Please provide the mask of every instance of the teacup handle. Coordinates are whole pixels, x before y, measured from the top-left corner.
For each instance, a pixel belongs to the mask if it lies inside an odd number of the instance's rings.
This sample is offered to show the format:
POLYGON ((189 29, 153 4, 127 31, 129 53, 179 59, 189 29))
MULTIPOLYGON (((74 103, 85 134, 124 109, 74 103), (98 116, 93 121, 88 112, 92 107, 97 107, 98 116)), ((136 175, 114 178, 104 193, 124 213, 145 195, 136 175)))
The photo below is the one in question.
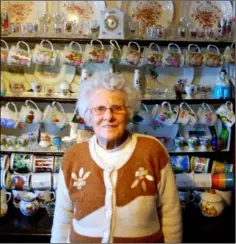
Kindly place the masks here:
POLYGON ((198 45, 194 44, 189 44, 188 47, 188 51, 190 51, 192 46, 196 47, 199 53, 201 53, 201 51, 198 45))
POLYGON ((235 42, 233 42, 230 47, 233 48, 234 45, 236 48, 236 46, 235 42))
POLYGON ((31 107, 27 104, 29 103, 33 104, 37 110, 40 110, 36 104, 31 100, 26 100, 25 104, 27 107, 31 107))
POLYGON ((233 106, 232 102, 228 101, 224 104, 232 111, 233 111, 233 106))
POLYGON ((194 112, 188 104, 189 103, 183 102, 180 104, 180 108, 183 109, 183 105, 185 105, 193 114, 194 112))
POLYGON ((137 48, 139 53, 140 51, 140 47, 138 43, 136 42, 135 42, 132 41, 128 43, 128 48, 130 49, 134 49, 132 48, 131 48, 131 44, 134 44, 137 48))
POLYGON ((1 39, 1 43, 2 41, 4 43, 7 50, 9 50, 9 46, 8 46, 7 42, 1 39))
POLYGON ((6 194, 8 197, 7 201, 5 202, 9 202, 11 198, 11 193, 10 192, 6 192, 6 194))
POLYGON ((146 105, 142 103, 141 102, 141 106, 143 106, 146 112, 150 112, 149 111, 146 105))
POLYGON ((53 197, 52 196, 51 201, 55 200, 55 192, 51 191, 50 193, 53 197))
POLYGON ((18 112, 16 106, 13 102, 9 102, 5 105, 7 106, 5 107, 9 109, 9 105, 12 105, 13 106, 15 111, 14 111, 16 115, 18 112))
POLYGON ((30 50, 29 46, 26 42, 22 41, 18 41, 20 42, 17 42, 17 48, 21 48, 20 47, 21 42, 23 44, 27 47, 27 51, 30 55, 30 50))
POLYGON ((52 104, 52 108, 53 106, 55 109, 57 104, 59 108, 60 107, 62 113, 64 114, 65 113, 64 110, 63 106, 58 102, 54 101, 52 104))
POLYGON ((104 49, 104 45, 103 44, 100 40, 96 39, 92 39, 94 40, 91 40, 90 45, 95 45, 93 44, 96 40, 96 42, 100 43, 100 44, 102 48, 103 49, 104 49))
POLYGON ((74 44, 78 46, 79 48, 79 52, 83 52, 82 51, 81 45, 77 42, 73 41, 69 44, 69 46, 71 49, 73 44, 74 44))
POLYGON ((164 109, 165 104, 166 105, 168 106, 168 110, 172 112, 172 109, 170 103, 165 101, 165 103, 164 101, 161 105, 164 109))
POLYGON ((52 44, 49 40, 43 40, 40 42, 40 46, 43 46, 43 43, 46 42, 50 45, 51 49, 51 51, 54 51, 54 48, 52 44))
POLYGON ((155 43, 150 43, 149 47, 147 48, 152 49, 153 45, 154 46, 157 48, 158 52, 161 52, 161 50, 159 46, 160 45, 158 45, 155 43))
POLYGON ((204 109, 208 109, 211 113, 212 111, 212 110, 208 104, 206 103, 202 103, 203 110, 204 109))
POLYGON ((179 54, 180 53, 181 55, 181 51, 179 46, 178 45, 174 43, 170 43, 167 48, 169 51, 171 47, 171 46, 175 46, 177 49, 179 54))
POLYGON ((217 54, 220 54, 220 52, 217 46, 210 44, 207 46, 207 50, 208 50, 212 47, 216 49, 215 50, 217 51, 217 54))
POLYGON ((115 40, 110 40, 110 44, 117 47, 119 50, 120 52, 121 50, 121 49, 117 41, 115 40), (114 44, 115 42, 115 46, 114 44))

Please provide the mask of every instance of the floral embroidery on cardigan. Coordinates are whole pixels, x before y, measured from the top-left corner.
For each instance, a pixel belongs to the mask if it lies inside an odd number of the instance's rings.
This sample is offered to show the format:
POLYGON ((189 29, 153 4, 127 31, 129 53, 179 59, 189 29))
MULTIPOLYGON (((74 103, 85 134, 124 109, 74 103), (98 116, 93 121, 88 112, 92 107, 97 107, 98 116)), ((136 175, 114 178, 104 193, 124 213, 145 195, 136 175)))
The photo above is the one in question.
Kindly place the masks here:
POLYGON ((146 184, 145 179, 149 180, 150 181, 154 181, 154 180, 153 176, 149 175, 148 174, 148 170, 145 170, 144 167, 140 167, 138 171, 135 172, 135 176, 136 178, 133 183, 132 182, 131 188, 135 188, 139 183, 141 180, 141 185, 143 190, 146 191, 146 184))
POLYGON ((84 168, 82 168, 84 167, 80 168, 78 176, 78 178, 76 174, 72 172, 71 176, 73 180, 75 180, 73 184, 73 186, 77 187, 78 190, 81 190, 86 184, 86 179, 90 176, 91 172, 89 170, 88 172, 84 174, 84 168))

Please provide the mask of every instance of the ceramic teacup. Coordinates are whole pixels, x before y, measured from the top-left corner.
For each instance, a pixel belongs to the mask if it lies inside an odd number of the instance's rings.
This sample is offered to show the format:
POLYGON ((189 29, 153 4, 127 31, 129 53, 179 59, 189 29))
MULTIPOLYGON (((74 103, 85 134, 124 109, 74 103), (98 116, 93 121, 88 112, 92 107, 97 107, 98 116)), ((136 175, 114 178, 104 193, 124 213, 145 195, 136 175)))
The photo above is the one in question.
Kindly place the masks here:
POLYGON ((160 105, 156 104, 153 109, 152 111, 152 115, 153 115, 152 119, 158 121, 158 122, 163 124, 167 126, 170 126, 174 124, 177 119, 178 114, 174 111, 172 110, 171 106, 168 102, 164 102, 160 105), (167 105, 167 109, 166 107, 167 105))
POLYGON ((198 138, 196 137, 191 137, 187 138, 187 143, 189 147, 188 150, 193 151, 195 151, 198 143, 198 138))
POLYGON ((1 203, 5 202, 9 202, 11 198, 11 193, 4 190, 1 190, 1 196, 0 194, 1 198, 1 203))
POLYGON ((206 136, 201 137, 199 139, 200 145, 200 149, 201 151, 205 151, 209 148, 210 144, 210 138, 206 136))
POLYGON ((20 83, 11 83, 10 86, 11 91, 14 96, 21 96, 25 89, 24 84, 20 83))
POLYGON ((29 140, 27 136, 25 135, 23 135, 21 136, 16 139, 17 143, 18 150, 23 151, 27 151, 29 144, 29 140))
POLYGON ((148 109, 146 105, 142 103, 141 106, 145 109, 140 109, 140 111, 136 114, 134 116, 132 120, 132 121, 135 125, 139 125, 141 126, 145 125, 149 125, 152 119, 151 114, 148 109))
POLYGON ((9 128, 16 128, 18 124, 18 114, 17 109, 15 104, 11 102, 10 102, 6 104, 6 106, 1 107, 1 116, 0 118, 1 122, 1 126, 9 128), (8 107, 11 105, 12 105, 14 109, 14 111, 13 111, 8 107))
POLYGON ((175 145, 179 151, 180 150, 183 149, 185 140, 184 137, 176 137, 174 140, 175 145))
POLYGON ((22 199, 22 197, 26 192, 27 194, 27 191, 17 190, 12 190, 13 204, 15 208, 19 208, 19 204, 22 199))
POLYGON ((6 136, 5 139, 6 140, 5 149, 10 150, 8 151, 13 151, 15 149, 16 141, 16 136, 6 136))
POLYGON ((46 148, 50 146, 50 137, 47 132, 41 132, 40 136, 40 140, 39 145, 44 148, 46 148))
POLYGON ((235 121, 235 115, 233 111, 233 104, 229 101, 227 101, 227 102, 219 107, 216 111, 216 112, 220 117, 226 127, 230 128, 234 125, 235 121))
POLYGON ((199 108, 197 112, 198 119, 198 123, 203 124, 208 126, 212 126, 216 124, 217 120, 217 114, 214 112, 212 110, 208 104, 204 103, 199 108))
POLYGON ((42 113, 38 107, 34 102, 30 100, 26 100, 25 105, 22 106, 19 115, 20 122, 23 122, 27 124, 38 123, 40 123, 42 118, 42 113), (30 104, 31 104, 35 107, 34 108, 29 105, 30 104))
POLYGON ((56 196, 54 191, 48 191, 50 190, 43 191, 39 190, 35 190, 34 192, 37 196, 37 198, 39 202, 39 207, 41 208, 45 208, 45 203, 51 201, 55 200, 55 196, 56 196))
POLYGON ((10 156, 6 155, 0 154, 0 169, 3 170, 8 170, 10 164, 9 157, 10 156))
POLYGON ((33 89, 34 95, 36 95, 37 96, 39 92, 40 94, 41 90, 42 92, 43 86, 41 83, 37 82, 32 82, 31 85, 32 91, 33 89))
POLYGON ((196 124, 197 120, 197 116, 188 104, 189 103, 183 102, 180 104, 180 109, 183 109, 183 106, 187 107, 188 115, 189 119, 188 124, 191 124, 189 125, 194 126, 196 124))

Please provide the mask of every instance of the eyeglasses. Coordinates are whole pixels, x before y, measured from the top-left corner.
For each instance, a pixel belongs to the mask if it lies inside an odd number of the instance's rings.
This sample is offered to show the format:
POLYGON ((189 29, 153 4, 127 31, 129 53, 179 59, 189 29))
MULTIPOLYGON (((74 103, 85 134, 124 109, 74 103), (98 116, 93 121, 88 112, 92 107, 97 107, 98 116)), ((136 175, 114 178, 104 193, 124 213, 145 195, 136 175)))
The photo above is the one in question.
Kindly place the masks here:
POLYGON ((113 106, 106 108, 108 107, 102 106, 101 106, 90 108, 91 113, 95 115, 104 115, 107 109, 108 109, 114 114, 124 114, 126 112, 126 108, 128 107, 121 105, 113 105, 113 106))

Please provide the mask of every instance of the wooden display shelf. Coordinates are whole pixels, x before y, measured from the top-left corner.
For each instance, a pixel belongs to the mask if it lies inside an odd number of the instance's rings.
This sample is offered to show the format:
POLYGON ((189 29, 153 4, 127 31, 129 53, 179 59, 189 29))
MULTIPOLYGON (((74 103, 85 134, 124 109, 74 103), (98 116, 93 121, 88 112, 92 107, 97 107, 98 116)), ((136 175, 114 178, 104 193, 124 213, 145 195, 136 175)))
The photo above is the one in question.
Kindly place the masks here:
MULTIPOLYGON (((8 101, 6 102, 12 101, 19 102, 23 102, 30 99, 30 100, 41 103, 50 102, 56 101, 62 103, 74 103, 78 100, 74 97, 70 97, 66 98, 60 97, 53 97, 41 96, 37 97, 33 96, 22 96, 18 97, 10 96, 3 96, 2 98, 1 96, 1 101, 8 101)), ((226 102, 226 101, 230 101, 234 104, 234 100, 233 98, 231 99, 184 99, 180 100, 174 99, 144 99, 143 98, 142 103, 150 105, 153 105, 161 103, 165 101, 169 102, 171 104, 178 104, 182 102, 186 102, 192 104, 200 104, 204 102, 206 102, 209 104, 222 104, 226 102)))
MULTIPOLYGON (((196 44, 200 46, 207 46, 210 44, 214 44, 218 46, 219 47, 226 47, 228 44, 229 46, 234 42, 232 41, 226 41, 218 40, 214 41, 214 40, 210 41, 204 40, 180 40, 160 39, 117 39, 117 42, 122 45, 126 44, 127 46, 128 42, 133 41, 137 42, 141 45, 148 45, 152 42, 156 42, 160 45, 164 45, 164 46, 171 42, 173 42, 177 44, 181 47, 185 47, 189 44, 195 43, 196 44)), ((80 44, 84 44, 88 43, 93 39, 88 37, 84 38, 80 37, 70 37, 72 36, 64 37, 50 37, 46 36, 42 37, 34 36, 2 36, 1 38, 7 42, 17 42, 21 40, 22 41, 29 42, 38 43, 45 39, 49 40, 53 43, 69 43, 72 41, 76 41, 80 43, 80 44)), ((96 38, 103 42, 103 44, 109 44, 110 46, 110 39, 102 39, 96 38)))
MULTIPOLYGON (((201 156, 205 156, 205 157, 214 155, 218 155, 224 153, 222 154, 227 154, 231 153, 231 151, 223 150, 221 151, 204 151, 206 152, 200 151, 186 151, 178 152, 170 151, 169 154, 172 155, 180 155, 201 156)), ((6 151, 2 150, 1 153, 2 154, 13 154, 11 153, 26 154, 42 155, 49 156, 61 156, 65 153, 61 151, 6 151)))

